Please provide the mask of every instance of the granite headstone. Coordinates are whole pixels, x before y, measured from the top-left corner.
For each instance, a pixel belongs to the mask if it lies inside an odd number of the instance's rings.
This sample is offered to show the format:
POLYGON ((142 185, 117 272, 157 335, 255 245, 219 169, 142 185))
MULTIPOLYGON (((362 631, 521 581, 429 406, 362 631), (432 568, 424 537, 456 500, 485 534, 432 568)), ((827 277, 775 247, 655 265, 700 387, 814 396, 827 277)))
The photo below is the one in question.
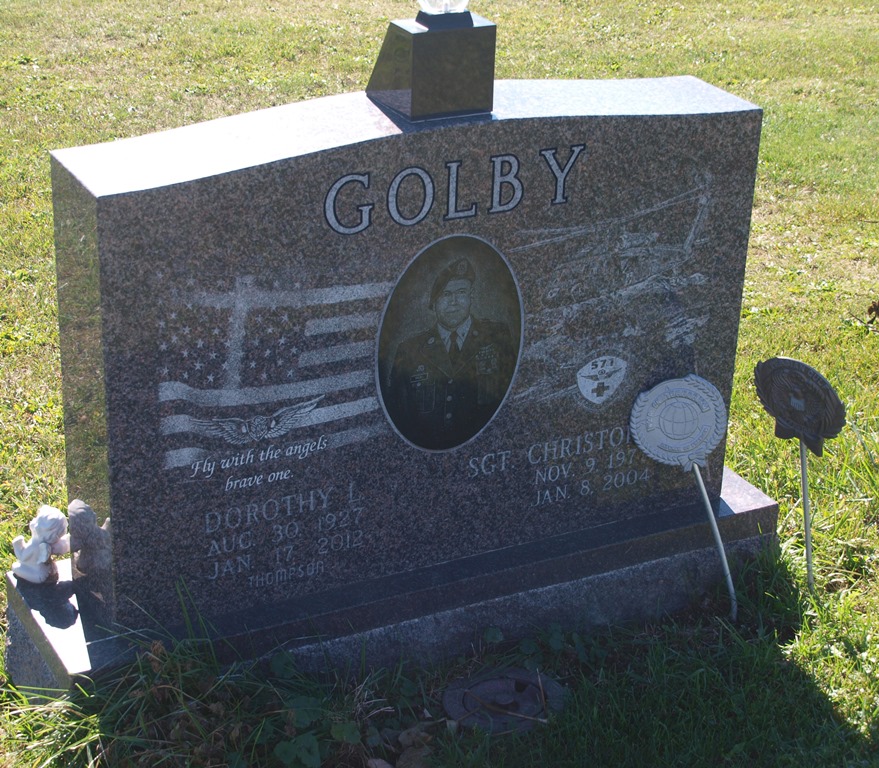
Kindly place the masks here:
MULTIPOLYGON (((667 611, 706 573, 720 580, 711 538, 690 476, 641 455, 628 432, 629 415, 637 395, 664 379, 695 373, 713 384, 729 404, 761 121, 761 109, 692 77, 611 81, 498 81, 491 115, 417 122, 390 115, 361 92, 324 98, 121 141, 54 152, 52 158, 69 493, 112 521, 112 577, 95 598, 109 627, 182 627, 185 607, 196 608, 220 636, 241 640, 257 652, 284 642, 339 638, 396 627, 397 638, 443 649, 485 624, 541 622, 546 614, 616 621, 640 610, 667 611), (453 338, 436 321, 453 326, 466 317, 453 338)), ((728 544, 749 546, 774 529, 774 503, 723 468, 722 444, 703 471, 728 544)))

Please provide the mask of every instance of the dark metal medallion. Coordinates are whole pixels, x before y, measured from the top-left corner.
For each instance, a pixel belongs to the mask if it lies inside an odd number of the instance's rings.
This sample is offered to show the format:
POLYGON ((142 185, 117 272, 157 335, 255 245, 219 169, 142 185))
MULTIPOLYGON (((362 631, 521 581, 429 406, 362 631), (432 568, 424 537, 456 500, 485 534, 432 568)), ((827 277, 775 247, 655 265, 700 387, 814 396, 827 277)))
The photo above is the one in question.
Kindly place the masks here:
POLYGON ((815 455, 821 456, 823 452, 823 441, 837 436, 846 423, 845 407, 831 384, 817 370, 798 360, 782 357, 773 357, 755 366, 755 383, 758 396, 766 411, 776 419, 775 435, 782 439, 800 438, 815 455))

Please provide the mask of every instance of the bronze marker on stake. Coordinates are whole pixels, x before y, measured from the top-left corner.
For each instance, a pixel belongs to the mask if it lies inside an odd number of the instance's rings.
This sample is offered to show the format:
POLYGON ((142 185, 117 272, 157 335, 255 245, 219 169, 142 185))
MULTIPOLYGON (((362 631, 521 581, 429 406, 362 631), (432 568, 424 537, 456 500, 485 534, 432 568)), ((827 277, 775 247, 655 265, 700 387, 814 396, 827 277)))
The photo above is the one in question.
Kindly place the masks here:
POLYGON ((820 457, 823 453, 823 441, 837 436, 846 423, 845 408, 831 384, 817 370, 798 360, 782 357, 776 357, 757 364, 754 372, 757 394, 766 411, 776 419, 775 436, 783 439, 798 438, 800 445, 801 488, 802 496, 808 584, 810 590, 814 590, 814 578, 812 561, 811 518, 807 474, 807 448, 820 457))
POLYGON ((737 599, 722 539, 699 467, 724 436, 726 427, 726 409, 721 395, 711 383, 691 373, 682 379, 670 379, 662 382, 636 399, 630 418, 631 431, 636 443, 646 455, 659 462, 694 472, 720 558, 731 602, 730 619, 735 622, 737 617, 737 599))

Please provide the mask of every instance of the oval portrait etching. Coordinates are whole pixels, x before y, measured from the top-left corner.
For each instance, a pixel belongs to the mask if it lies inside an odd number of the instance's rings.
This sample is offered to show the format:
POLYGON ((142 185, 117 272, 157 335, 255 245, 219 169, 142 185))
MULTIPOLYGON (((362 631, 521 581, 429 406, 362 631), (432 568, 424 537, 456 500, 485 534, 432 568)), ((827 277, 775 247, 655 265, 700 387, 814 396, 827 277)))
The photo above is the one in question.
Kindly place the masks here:
POLYGON ((377 371, 380 396, 386 414, 397 432, 414 446, 428 450, 448 450, 460 446, 479 434, 496 414, 510 389, 521 346, 523 313, 521 297, 510 267, 503 256, 486 241, 470 236, 451 236, 432 243, 417 255, 402 274, 390 296, 379 328, 377 371))

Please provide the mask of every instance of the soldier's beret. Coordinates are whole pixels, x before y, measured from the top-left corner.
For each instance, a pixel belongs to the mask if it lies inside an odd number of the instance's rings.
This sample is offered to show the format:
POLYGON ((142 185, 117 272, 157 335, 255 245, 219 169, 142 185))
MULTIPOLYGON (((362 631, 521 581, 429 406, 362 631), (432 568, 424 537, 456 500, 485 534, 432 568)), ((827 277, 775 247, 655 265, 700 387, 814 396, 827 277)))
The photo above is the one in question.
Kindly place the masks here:
POLYGON ((432 287, 429 308, 433 308, 436 300, 444 290, 449 282, 454 279, 464 279, 474 284, 476 275, 468 259, 464 258, 460 258, 446 266, 438 275, 435 280, 432 287))

